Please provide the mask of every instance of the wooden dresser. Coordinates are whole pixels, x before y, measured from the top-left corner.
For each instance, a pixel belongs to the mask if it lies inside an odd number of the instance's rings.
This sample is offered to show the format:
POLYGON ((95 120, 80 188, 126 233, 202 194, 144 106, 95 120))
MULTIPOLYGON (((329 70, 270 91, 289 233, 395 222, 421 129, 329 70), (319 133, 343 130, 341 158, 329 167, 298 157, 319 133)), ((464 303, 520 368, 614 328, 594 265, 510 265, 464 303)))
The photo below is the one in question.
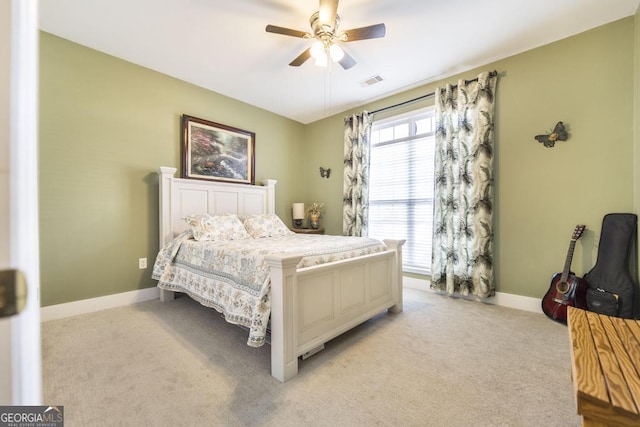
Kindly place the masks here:
POLYGON ((571 345, 572 375, 578 415, 583 415, 583 426, 640 426, 640 321, 607 316, 568 306, 568 327, 571 345))

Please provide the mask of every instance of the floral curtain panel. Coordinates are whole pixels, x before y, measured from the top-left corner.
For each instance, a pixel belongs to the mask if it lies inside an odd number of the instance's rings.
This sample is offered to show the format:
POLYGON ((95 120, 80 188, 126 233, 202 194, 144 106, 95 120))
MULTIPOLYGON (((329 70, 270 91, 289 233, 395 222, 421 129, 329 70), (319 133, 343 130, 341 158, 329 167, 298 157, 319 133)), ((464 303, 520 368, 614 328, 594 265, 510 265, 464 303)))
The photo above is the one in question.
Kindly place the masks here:
POLYGON ((496 72, 479 74, 477 81, 469 82, 461 80, 455 88, 449 85, 435 92, 436 112, 436 143, 434 221, 431 288, 451 294, 474 295, 481 298, 491 297, 495 294, 493 271, 493 205, 494 101, 497 79, 496 72))
POLYGON ((368 202, 369 147, 372 117, 367 111, 345 118, 344 144, 343 204, 343 235, 350 236, 367 236, 368 202))

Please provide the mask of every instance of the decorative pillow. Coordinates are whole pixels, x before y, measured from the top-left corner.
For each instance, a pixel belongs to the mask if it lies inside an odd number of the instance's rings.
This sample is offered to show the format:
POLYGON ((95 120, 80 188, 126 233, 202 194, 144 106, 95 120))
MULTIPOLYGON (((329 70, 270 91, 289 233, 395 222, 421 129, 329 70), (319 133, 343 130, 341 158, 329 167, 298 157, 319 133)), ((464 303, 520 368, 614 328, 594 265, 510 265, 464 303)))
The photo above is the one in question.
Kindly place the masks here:
POLYGON ((235 214, 218 214, 214 215, 202 214, 197 215, 191 215, 184 218, 191 228, 195 240, 200 241, 213 241, 232 240, 247 239, 252 237, 247 232, 243 224, 235 214))
POLYGON ((276 214, 256 214, 255 215, 251 215, 244 218, 244 225, 249 234, 254 238, 275 237, 283 236, 293 234, 293 233, 282 221, 276 214))

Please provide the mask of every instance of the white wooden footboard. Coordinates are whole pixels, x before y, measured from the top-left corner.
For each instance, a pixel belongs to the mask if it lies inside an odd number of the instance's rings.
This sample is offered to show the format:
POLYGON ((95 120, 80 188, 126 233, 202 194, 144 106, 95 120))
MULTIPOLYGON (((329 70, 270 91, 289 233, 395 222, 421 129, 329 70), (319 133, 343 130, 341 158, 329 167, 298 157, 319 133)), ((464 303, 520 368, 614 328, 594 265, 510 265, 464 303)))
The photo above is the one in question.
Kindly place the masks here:
POLYGON ((387 309, 394 314, 402 311, 402 246, 405 240, 385 240, 388 250, 384 252, 342 261, 295 270, 301 256, 283 257, 273 255, 265 258, 271 269, 271 365, 272 375, 283 383, 298 373, 298 357, 387 309))

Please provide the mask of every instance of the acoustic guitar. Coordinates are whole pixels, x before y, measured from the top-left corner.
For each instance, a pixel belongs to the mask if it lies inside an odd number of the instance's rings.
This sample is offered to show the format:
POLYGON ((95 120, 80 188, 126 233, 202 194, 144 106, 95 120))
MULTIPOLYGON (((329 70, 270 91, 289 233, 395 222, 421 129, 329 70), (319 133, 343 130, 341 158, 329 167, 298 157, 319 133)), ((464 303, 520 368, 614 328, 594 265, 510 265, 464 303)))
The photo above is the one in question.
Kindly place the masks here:
POLYGON ((577 277, 570 272, 571 265, 576 242, 582 235, 586 227, 585 225, 577 225, 573 231, 567 255, 562 273, 555 273, 552 277, 549 289, 542 300, 542 309, 545 315, 554 320, 563 323, 567 323, 567 306, 572 306, 583 309, 587 309, 586 299, 587 283, 584 279, 577 277))

